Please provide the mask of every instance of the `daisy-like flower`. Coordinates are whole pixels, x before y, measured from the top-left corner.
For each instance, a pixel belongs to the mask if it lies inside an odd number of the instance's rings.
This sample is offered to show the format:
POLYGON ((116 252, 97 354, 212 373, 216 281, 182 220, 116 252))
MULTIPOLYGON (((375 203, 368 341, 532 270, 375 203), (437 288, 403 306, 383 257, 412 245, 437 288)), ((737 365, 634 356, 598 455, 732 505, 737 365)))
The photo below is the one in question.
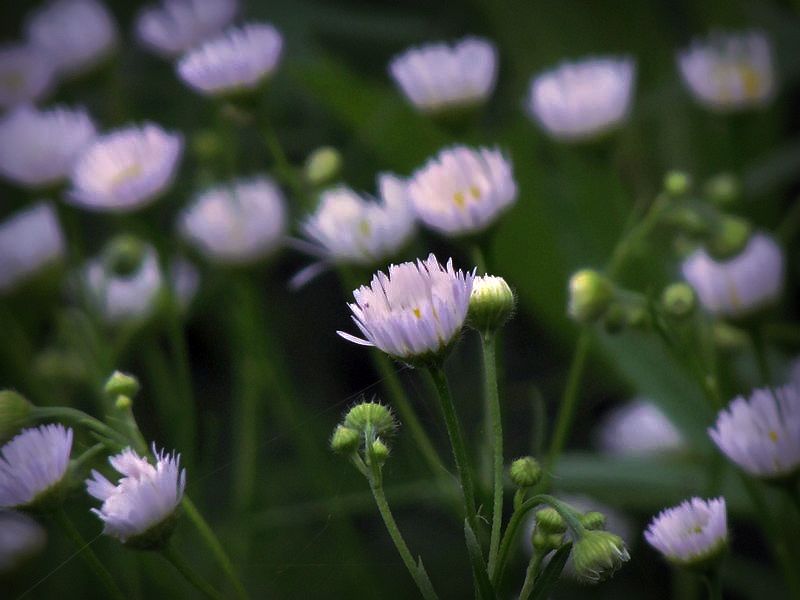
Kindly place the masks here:
POLYGON ((42 111, 30 105, 23 105, 8 113, 0 122, 0 174, 19 185, 30 188, 37 188, 55 185, 67 177, 77 156, 96 135, 95 125, 85 110, 60 107, 42 111))
POLYGON ((596 137, 617 127, 628 115, 632 100, 636 71, 634 58, 624 57, 594 57, 571 63, 567 63, 538 75, 531 81, 527 105, 531 115, 551 137, 564 141, 577 141, 596 137))
POLYGON ((684 447, 684 441, 680 433, 663 412, 652 402, 639 399, 613 410, 602 423, 598 435, 600 448, 606 453, 617 455, 631 455, 664 453, 678 450, 684 447))
POLYGON ((57 492, 59 485, 64 478, 68 467, 73 438, 73 431, 59 424, 51 424, 23 430, 0 449, 0 508, 25 508, 48 503, 57 492))
POLYGON ((157 53, 168 58, 176 57, 216 34, 229 24, 237 12, 238 4, 236 0, 163 0, 158 4, 151 5, 142 9, 137 16, 135 26, 136 35, 143 44, 157 53))
POLYGON ((66 75, 73 75, 86 72, 104 60, 115 48, 118 36, 117 28, 111 15, 105 6, 95 0, 52 0, 31 14, 26 24, 27 36, 32 45, 42 50, 53 62, 57 71, 66 75))
POLYGON ((800 381, 794 381, 786 385, 772 389, 763 388, 754 390, 748 400, 741 396, 734 399, 727 409, 720 411, 714 426, 707 431, 717 446, 727 457, 750 475, 767 479, 780 479, 789 477, 800 470, 800 381))
POLYGON ((775 90, 775 77, 771 44, 768 38, 762 33, 752 31, 741 33, 712 32, 707 38, 694 40, 690 46, 678 54, 677 60, 683 80, 697 102, 712 110, 724 112, 746 109, 764 105, 773 97, 775 90))
POLYGON ((54 82, 54 70, 53 65, 49 58, 40 50, 28 45, 18 44, 0 46, 0 107, 7 108, 42 99, 52 87, 54 82))
POLYGON ((96 470, 92 470, 92 478, 86 480, 87 490, 90 495, 103 502, 100 509, 91 509, 104 523, 104 533, 118 539, 127 545, 141 549, 158 548, 165 543, 175 526, 178 507, 184 495, 186 471, 180 468, 180 455, 159 453, 153 444, 153 453, 156 459, 155 466, 129 448, 109 458, 110 465, 122 475, 116 486, 96 470))
POLYGON ((781 249, 773 238, 764 234, 754 234, 738 256, 718 262, 703 249, 697 250, 684 261, 682 267, 683 276, 696 291, 704 308, 714 315, 733 317, 740 317, 771 303, 779 297, 783 287, 784 258, 781 249))
POLYGON ((493 91, 496 82, 497 52, 493 44, 484 39, 468 37, 454 44, 437 43, 410 49, 392 59, 389 68, 390 74, 411 104, 423 113, 436 113, 452 108, 468 107, 483 103, 493 91))
POLYGON ((185 83, 198 92, 207 95, 220 95, 231 94, 254 89, 271 76, 279 64, 283 47, 283 38, 279 31, 271 25, 264 23, 253 23, 238 27, 230 28, 224 33, 207 41, 184 55, 177 64, 177 71, 180 77, 185 83))
POLYGON ((363 196, 344 186, 325 191, 321 196, 318 208, 301 226, 305 234, 320 245, 331 261, 350 264, 371 265, 394 254, 402 248, 414 232, 414 216, 407 195, 405 182, 392 175, 384 174, 379 177, 380 201, 363 196))
POLYGON ((652 520, 644 534, 648 543, 659 551, 671 562, 681 566, 699 566, 710 563, 726 549, 728 536, 726 505, 724 497, 706 500, 695 498, 686 501, 675 507, 664 510, 652 520))
POLYGON ((39 203, 15 213, 0 224, 0 294, 10 290, 48 265, 58 262, 65 254, 65 240, 54 208, 49 203, 39 203))
POLYGON ((408 193, 417 216, 425 225, 444 234, 454 236, 477 233, 487 228, 517 200, 517 187, 513 177, 511 162, 499 150, 486 148, 474 149, 463 146, 456 146, 442 151, 414 174, 408 182, 408 193))
POLYGON ((72 186, 68 198, 73 204, 91 210, 110 212, 129 212, 150 204, 169 187, 174 178, 181 154, 183 143, 180 135, 171 133, 152 123, 147 123, 141 126, 129 126, 99 137, 82 152, 74 166, 71 175, 72 186))
POLYGON ((353 320, 364 335, 363 339, 341 331, 336 332, 348 341, 367 346, 375 346, 395 358, 408 362, 425 361, 442 355, 458 336, 465 322, 475 273, 454 271, 451 258, 444 268, 431 253, 427 259, 390 266, 387 275, 380 271, 373 277, 370 286, 362 286, 353 292, 355 303, 349 304, 353 320))
POLYGON ((45 530, 34 520, 23 513, 5 510, 0 510, 0 575, 14 570, 21 563, 44 548, 46 537, 45 530))
POLYGON ((269 255, 282 243, 286 232, 287 218, 284 197, 276 184, 268 177, 257 177, 252 179, 235 181, 230 184, 215 187, 202 193, 179 217, 178 228, 183 238, 193 245, 210 260, 227 264, 248 264, 269 255))

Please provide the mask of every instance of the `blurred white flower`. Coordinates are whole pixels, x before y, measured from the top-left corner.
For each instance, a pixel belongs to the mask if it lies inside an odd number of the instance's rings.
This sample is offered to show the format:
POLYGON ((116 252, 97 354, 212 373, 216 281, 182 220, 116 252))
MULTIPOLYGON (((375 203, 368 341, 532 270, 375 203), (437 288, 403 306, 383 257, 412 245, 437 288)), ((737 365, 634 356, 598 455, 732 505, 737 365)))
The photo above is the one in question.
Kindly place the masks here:
POLYGON ((272 74, 279 64, 283 47, 283 38, 279 31, 271 25, 263 23, 253 23, 232 28, 189 51, 178 62, 176 68, 181 79, 196 91, 208 95, 221 95, 239 92, 256 88, 272 74))
POLYGON ((91 210, 113 212, 129 212, 150 204, 171 185, 180 159, 183 143, 180 135, 167 132, 159 126, 151 123, 140 126, 133 125, 113 131, 98 138, 81 153, 74 166, 71 174, 72 188, 68 195, 69 201, 78 206, 91 210))
POLYGON ((403 360, 425 359, 441 353, 460 333, 467 315, 474 274, 454 270, 451 258, 444 268, 432 253, 426 259, 389 266, 388 275, 378 270, 369 286, 362 286, 353 292, 355 303, 349 304, 353 320, 364 335, 363 339, 341 331, 336 332, 345 339, 361 345, 374 346, 394 357, 403 360))
POLYGON ((171 58, 189 50, 219 32, 232 21, 238 9, 238 0, 163 0, 159 3, 144 7, 137 15, 135 25, 136 35, 143 44, 163 56, 171 58))
POLYGON ((408 183, 408 193, 417 216, 425 225, 444 234, 455 236, 475 233, 486 229, 517 200, 517 187, 513 177, 511 162, 499 150, 485 148, 473 149, 463 146, 454 146, 439 153, 413 174, 408 183))
POLYGON ((727 260, 718 261, 713 258, 703 249, 698 249, 683 262, 682 268, 683 276, 696 291, 704 308, 715 315, 739 317, 771 303, 779 297, 783 288, 784 257, 780 248, 773 238, 764 234, 754 234, 740 254, 727 260))
POLYGON ((750 475, 766 478, 779 478, 791 475, 800 469, 800 380, 795 380, 786 385, 771 389, 763 388, 754 390, 748 400, 741 396, 735 398, 727 408, 719 412, 715 425, 707 431, 717 446, 727 457, 750 475))
POLYGON ((742 33, 732 33, 714 32, 704 39, 695 39, 689 47, 679 53, 677 58, 681 74, 687 87, 698 102, 710 109, 724 112, 750 108, 766 104, 775 94, 775 80, 771 43, 763 33, 751 31, 742 33))
POLYGON ((422 112, 433 113, 456 107, 466 107, 483 103, 493 91, 496 82, 497 52, 493 44, 484 39, 468 37, 453 44, 437 43, 409 49, 392 59, 389 70, 395 82, 412 104, 422 112))
POLYGON ((32 45, 42 50, 53 62, 57 71, 66 75, 80 74, 89 70, 101 62, 113 51, 117 43, 118 33, 112 16, 103 4, 94 0, 52 0, 31 14, 26 23, 27 37, 32 45))
POLYGON ((705 501, 699 498, 692 498, 675 507, 664 510, 652 520, 644 534, 648 543, 664 555, 669 561, 681 565, 690 565, 702 563, 716 556, 726 547, 728 538, 726 504, 725 499, 722 497, 705 501))
POLYGON ((64 478, 69 463, 74 431, 59 424, 50 424, 23 430, 0 449, 0 508, 16 508, 27 507, 39 501, 58 486, 64 478))
POLYGON ((54 67, 51 60, 40 50, 29 45, 17 44, 0 45, 0 108, 8 108, 42 99, 52 89, 54 82, 54 67))
POLYGON ((66 251, 65 240, 55 210, 51 204, 40 202, 13 214, 0 224, 0 294, 8 291, 43 268, 62 259, 66 251))
POLYGON ((685 446, 684 441, 680 433, 663 412, 652 402, 638 399, 616 408, 604 419, 600 427, 598 438, 600 448, 606 453, 616 455, 628 455, 662 453, 679 450, 685 446))
POLYGON ((188 260, 180 256, 176 256, 171 260, 169 268, 169 279, 171 284, 172 292, 177 302, 179 309, 186 310, 189 306, 197 293, 200 283, 200 274, 196 266, 188 260))
POLYGON ((44 548, 46 540, 45 530, 34 520, 23 513, 5 510, 0 510, 0 575, 12 571, 21 563, 44 548))
POLYGON ((182 499, 185 489, 186 471, 179 466, 180 455, 174 454, 158 453, 153 444, 153 453, 157 459, 155 467, 130 448, 108 458, 112 467, 122 475, 116 486, 96 470, 92 470, 92 478, 86 480, 87 490, 90 495, 103 502, 100 509, 91 509, 104 523, 104 533, 126 543, 146 547, 150 544, 157 546, 164 542, 172 527, 172 518, 182 499), (163 527, 167 530, 153 534, 163 527))
POLYGON ((287 226, 287 217, 284 197, 277 185, 268 177, 257 177, 212 188, 204 192, 179 216, 178 227, 181 235, 209 259, 222 263, 233 264, 245 264, 263 258, 278 248, 283 242, 287 226))
POLYGON ((8 179, 24 187, 37 188, 55 185, 67 177, 77 156, 96 135, 95 125, 85 110, 60 107, 44 110, 40 110, 30 105, 21 105, 4 116, 0 122, 0 173, 8 179))
POLYGON ((531 81, 527 105, 530 114, 552 138, 564 141, 576 141, 596 137, 615 128, 627 118, 632 101, 636 71, 635 61, 630 56, 617 57, 595 57, 564 64, 535 76, 531 81))

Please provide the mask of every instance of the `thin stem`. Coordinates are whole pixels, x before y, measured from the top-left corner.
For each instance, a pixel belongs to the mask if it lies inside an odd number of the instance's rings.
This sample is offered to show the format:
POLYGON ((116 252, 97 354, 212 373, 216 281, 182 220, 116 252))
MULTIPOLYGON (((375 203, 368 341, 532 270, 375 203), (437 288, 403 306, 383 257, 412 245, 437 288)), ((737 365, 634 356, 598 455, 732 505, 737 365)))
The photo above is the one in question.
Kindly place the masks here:
POLYGON ((475 243, 470 247, 471 253, 471 258, 474 264, 476 269, 479 276, 483 275, 487 273, 487 267, 484 252, 479 243, 475 243))
POLYGON ((191 566, 172 544, 169 544, 162 549, 161 553, 193 587, 206 597, 215 600, 223 600, 224 597, 202 578, 195 571, 191 566))
POLYGON ((544 553, 538 552, 534 549, 533 553, 528 565, 522 589, 519 595, 519 600, 527 600, 532 592, 544 557, 544 553))
POLYGON ((195 437, 197 429, 197 421, 189 357, 182 320, 175 296, 170 294, 169 314, 167 318, 167 336, 175 367, 175 374, 181 403, 180 446, 184 452, 193 456, 195 449, 195 437))
POLYGON ((62 507, 58 508, 53 515, 54 519, 74 544, 79 551, 82 558, 103 584, 111 597, 117 600, 125 600, 126 596, 120 589, 111 574, 100 561, 94 552, 91 548, 90 544, 85 541, 62 507))
POLYGON ((305 187, 302 180, 298 175, 296 170, 292 165, 276 132, 267 118, 261 115, 261 129, 263 138, 266 146, 275 161, 275 168, 278 175, 281 180, 292 189, 292 191, 302 208, 310 210, 312 207, 306 193, 305 187))
POLYGON ((45 419, 52 419, 66 422, 78 426, 82 426, 89 429, 121 447, 129 445, 129 440, 123 436, 120 432, 114 429, 83 411, 69 407, 35 407, 33 410, 33 418, 42 420, 45 419))
POLYGON ((759 325, 755 323, 750 331, 751 342, 754 354, 759 371, 762 385, 771 387, 772 381, 771 371, 768 363, 766 342, 759 325))
POLYGON ((496 366, 496 346, 495 337, 490 334, 482 335, 485 396, 488 410, 488 416, 487 420, 490 427, 492 442, 493 468, 493 504, 492 523, 488 561, 489 574, 493 573, 499 548, 502 527, 503 505, 503 450, 502 421, 498 390, 496 366))
POLYGON ((713 571, 704 576, 704 579, 707 587, 709 600, 722 600, 723 597, 722 592, 722 582, 721 573, 719 568, 715 568, 713 571))

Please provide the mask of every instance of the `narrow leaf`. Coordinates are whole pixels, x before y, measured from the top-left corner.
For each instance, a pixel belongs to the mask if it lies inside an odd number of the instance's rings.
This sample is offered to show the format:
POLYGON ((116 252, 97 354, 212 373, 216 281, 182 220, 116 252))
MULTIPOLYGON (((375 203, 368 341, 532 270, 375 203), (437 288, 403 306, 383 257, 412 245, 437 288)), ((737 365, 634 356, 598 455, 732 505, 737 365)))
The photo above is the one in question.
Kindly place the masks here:
POLYGON ((550 596, 552 590, 559 579, 570 553, 572 546, 571 542, 562 546, 557 550, 541 573, 536 579, 530 600, 547 600, 550 596))

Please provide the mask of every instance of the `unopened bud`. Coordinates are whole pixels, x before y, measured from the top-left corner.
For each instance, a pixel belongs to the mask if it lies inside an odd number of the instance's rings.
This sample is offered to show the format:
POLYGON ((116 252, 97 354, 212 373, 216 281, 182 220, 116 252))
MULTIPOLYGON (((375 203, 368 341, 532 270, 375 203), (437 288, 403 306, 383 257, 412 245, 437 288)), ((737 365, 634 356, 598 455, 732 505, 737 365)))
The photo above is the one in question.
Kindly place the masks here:
POLYGON ((691 286, 686 283, 681 282, 674 283, 666 287, 661 296, 661 303, 664 311, 669 315, 678 319, 683 318, 691 314, 696 305, 696 295, 691 286))
POLYGON ((515 302, 514 293, 504 279, 500 277, 486 275, 475 278, 469 303, 468 322, 472 327, 484 334, 490 334, 500 329, 513 313, 515 302))
POLYGON ((739 181, 734 174, 724 173, 715 176, 708 180, 705 185, 705 194, 710 201, 715 204, 721 206, 727 206, 733 203, 739 198, 741 191, 741 186, 739 181))
POLYGON ((359 446, 361 437, 358 431, 342 425, 338 425, 334 431, 330 441, 330 446, 333 452, 341 454, 349 454, 357 450, 359 446))
POLYGON ((223 147, 219 135, 211 129, 203 129, 192 136, 190 146, 194 154, 200 161, 207 162, 215 160, 222 153, 223 147))
POLYGON ((712 330, 712 338, 716 346, 722 351, 733 352, 747 349, 750 345, 750 338, 745 332, 725 322, 719 321, 714 323, 712 330))
POLYGON ((120 411, 126 411, 131 409, 133 403, 131 398, 126 395, 118 395, 115 401, 115 408, 120 411))
POLYGON ((34 406, 25 398, 13 390, 2 390, 0 393, 0 440, 13 436, 16 432, 27 424, 34 406))
POLYGON ((596 583, 609 579, 630 557, 624 542, 619 536, 603 530, 586 530, 582 536, 574 543, 572 550, 572 557, 576 575, 579 580, 589 583, 596 583))
POLYGON ((115 238, 106 246, 103 254, 105 264, 110 272, 122 277, 130 276, 140 268, 145 254, 145 245, 141 240, 133 236, 127 235, 122 235, 115 238))
POLYGON ((136 377, 132 375, 124 373, 120 371, 115 371, 107 380, 104 387, 105 395, 115 399, 119 396, 125 396, 130 399, 136 396, 140 389, 140 385, 136 377))
POLYGON ((308 181, 314 185, 320 185, 330 181, 337 176, 341 168, 342 161, 340 153, 334 148, 325 146, 314 150, 307 158, 305 162, 304 169, 305 176, 308 181))
POLYGON ((606 517, 602 513, 595 511, 590 511, 580 516, 580 522, 583 527, 588 530, 600 530, 605 529, 606 521, 606 517))
POLYGON ((542 474, 542 469, 538 462, 533 457, 527 456, 514 460, 511 464, 509 474, 512 481, 515 485, 521 488, 525 488, 534 486, 541 480, 542 474))
POLYGON ((378 437, 371 445, 371 456, 381 465, 385 462, 389 455, 390 451, 387 445, 378 437))
POLYGON ((363 402, 351 408, 343 420, 345 426, 362 434, 370 430, 376 435, 384 435, 393 432, 396 427, 396 422, 389 408, 377 402, 363 402))
POLYGON ((709 252, 717 259, 724 259, 732 257, 740 253, 744 248, 749 240, 751 232, 751 225, 745 220, 737 217, 729 216, 724 216, 720 221, 713 236, 707 241, 706 246, 709 252))
POLYGON ((614 287, 609 279, 595 270, 585 269, 574 274, 571 278, 569 284, 569 300, 568 313, 575 320, 584 323, 591 323, 600 318, 607 310, 614 297, 614 287))
POLYGON ((664 189, 671 197, 679 197, 685 195, 690 190, 692 182, 690 177, 686 172, 674 170, 667 173, 664 179, 664 189))
POLYGON ((538 510, 535 514, 537 525, 542 531, 549 534, 565 532, 567 527, 563 517, 553 508, 548 506, 538 510))

